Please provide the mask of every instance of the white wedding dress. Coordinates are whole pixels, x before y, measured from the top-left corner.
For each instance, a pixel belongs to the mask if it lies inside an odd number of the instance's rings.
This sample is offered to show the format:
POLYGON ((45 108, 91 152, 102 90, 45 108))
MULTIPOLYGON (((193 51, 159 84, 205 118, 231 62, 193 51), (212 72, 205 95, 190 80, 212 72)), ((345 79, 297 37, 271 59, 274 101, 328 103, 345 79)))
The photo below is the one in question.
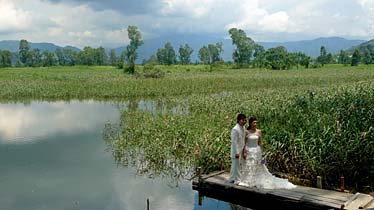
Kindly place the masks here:
POLYGON ((265 164, 261 163, 262 157, 262 152, 260 147, 258 144, 259 136, 251 132, 248 137, 248 141, 244 149, 246 150, 247 154, 247 158, 242 160, 241 169, 241 182, 238 184, 242 186, 252 187, 256 187, 262 189, 291 189, 297 187, 291 183, 286 179, 279 178, 272 175, 268 170, 265 164))

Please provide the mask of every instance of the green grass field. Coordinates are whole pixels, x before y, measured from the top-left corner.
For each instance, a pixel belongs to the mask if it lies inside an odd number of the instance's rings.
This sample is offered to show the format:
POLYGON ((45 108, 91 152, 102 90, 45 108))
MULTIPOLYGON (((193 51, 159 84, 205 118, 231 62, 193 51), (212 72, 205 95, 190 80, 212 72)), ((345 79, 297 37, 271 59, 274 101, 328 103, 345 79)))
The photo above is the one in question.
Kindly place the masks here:
POLYGON ((211 72, 207 71, 207 66, 182 66, 160 67, 167 74, 161 79, 153 79, 137 78, 125 74, 120 70, 110 67, 87 67, 83 66, 73 67, 29 68, 12 68, 0 69, 0 101, 31 100, 29 99, 44 100, 80 99, 117 100, 138 97, 160 97, 197 94, 206 94, 219 93, 223 91, 242 91, 252 89, 301 89, 342 86, 356 83, 373 81, 374 75, 372 70, 374 66, 362 66, 354 68, 339 66, 332 66, 321 69, 280 71, 245 69, 240 70, 224 69, 211 72))
POLYGON ((72 67, 0 69, 0 101, 50 100, 89 99, 117 101, 127 101, 131 104, 135 104, 135 108, 125 110, 122 115, 119 129, 114 125, 108 125, 105 129, 105 138, 116 160, 123 165, 135 165, 140 173, 146 173, 151 176, 163 174, 178 177, 191 176, 195 167, 202 166, 205 172, 223 169, 229 170, 230 131, 235 123, 235 118, 238 113, 257 116, 264 135, 265 152, 269 168, 274 172, 286 173, 297 180, 309 180, 304 183, 315 183, 316 176, 322 176, 326 186, 331 187, 338 185, 340 176, 344 176, 348 186, 360 190, 374 187, 374 125, 374 66, 363 66, 355 67, 332 65, 318 69, 307 69, 280 71, 257 69, 241 69, 237 70, 225 68, 211 70, 208 66, 158 66, 166 75, 159 79, 137 77, 125 74, 118 69, 107 67, 72 67), (156 108, 151 111, 137 109, 137 104, 143 99, 151 100, 156 108))

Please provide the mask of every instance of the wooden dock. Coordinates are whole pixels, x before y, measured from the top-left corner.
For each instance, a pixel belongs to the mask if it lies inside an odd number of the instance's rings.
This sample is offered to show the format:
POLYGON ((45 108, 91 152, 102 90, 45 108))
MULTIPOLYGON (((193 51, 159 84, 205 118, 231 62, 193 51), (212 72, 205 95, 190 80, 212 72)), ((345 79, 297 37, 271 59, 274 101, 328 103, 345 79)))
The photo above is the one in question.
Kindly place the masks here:
POLYGON ((311 209, 315 210, 320 209, 343 209, 347 210, 366 209, 374 210, 374 197, 370 195, 359 193, 353 194, 341 192, 308 187, 298 186, 293 189, 280 189, 266 190, 235 185, 227 182, 229 174, 222 171, 203 176, 201 176, 193 181, 192 186, 193 189, 199 191, 199 198, 202 196, 206 196, 215 198, 232 203, 255 209, 282 209, 286 210, 295 209, 311 209))

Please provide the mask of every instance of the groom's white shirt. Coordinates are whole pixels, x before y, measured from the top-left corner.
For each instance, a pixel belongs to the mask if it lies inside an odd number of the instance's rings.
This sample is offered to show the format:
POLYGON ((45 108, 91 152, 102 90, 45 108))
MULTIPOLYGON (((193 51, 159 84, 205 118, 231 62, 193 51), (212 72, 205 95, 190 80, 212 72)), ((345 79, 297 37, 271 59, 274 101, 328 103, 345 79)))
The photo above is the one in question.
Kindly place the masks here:
POLYGON ((244 127, 239 125, 238 122, 235 127, 232 129, 231 134, 231 158, 235 158, 236 153, 237 155, 238 153, 241 158, 241 154, 243 147, 244 149, 244 140, 245 134, 244 127))

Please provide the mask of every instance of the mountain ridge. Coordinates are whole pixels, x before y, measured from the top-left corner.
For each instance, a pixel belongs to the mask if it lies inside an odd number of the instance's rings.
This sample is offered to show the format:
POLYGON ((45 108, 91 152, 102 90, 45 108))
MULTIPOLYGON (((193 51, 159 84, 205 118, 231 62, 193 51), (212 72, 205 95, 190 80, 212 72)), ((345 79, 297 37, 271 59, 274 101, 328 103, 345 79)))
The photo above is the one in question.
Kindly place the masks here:
MULTIPOLYGON (((61 46, 59 46, 53 43, 45 42, 38 42, 32 43, 34 42, 29 42, 30 49, 35 49, 37 48, 41 50, 42 51, 48 51, 53 52, 58 48, 65 49, 63 48, 71 49, 75 51, 80 51, 80 49, 76 47, 67 45, 63 47, 61 46)), ((0 50, 8 50, 13 53, 15 53, 19 51, 19 45, 20 41, 18 40, 4 40, 0 41, 0 50)))
MULTIPOLYGON (((169 41, 178 55, 179 45, 189 44, 194 50, 194 51, 191 57, 193 61, 197 60, 199 50, 203 45, 214 44, 218 42, 222 42, 223 46, 222 58, 227 61, 232 59, 232 53, 235 47, 232 44, 232 39, 224 39, 220 37, 211 35, 202 36, 200 35, 183 35, 165 36, 147 40, 144 40, 144 44, 138 48, 138 54, 139 55, 138 62, 144 59, 148 59, 152 54, 156 54, 158 48, 162 48, 169 41)), ((325 46, 328 53, 336 54, 340 52, 340 50, 347 50, 369 41, 363 40, 351 40, 340 37, 320 37, 312 40, 306 40, 282 42, 256 42, 267 49, 279 46, 283 46, 290 52, 302 52, 314 58, 319 55, 321 46, 325 46)), ((80 51, 79 47, 69 46, 69 45, 62 47, 55 44, 46 42, 36 43, 29 42, 31 49, 39 48, 42 52, 46 50, 53 52, 58 48, 69 48, 75 51, 80 51)), ((19 44, 19 40, 4 40, 0 42, 0 50, 8 50, 14 53, 18 52, 19 44)), ((106 48, 107 52, 111 49, 115 49, 117 57, 118 57, 125 48, 124 46, 113 48, 106 48)))

